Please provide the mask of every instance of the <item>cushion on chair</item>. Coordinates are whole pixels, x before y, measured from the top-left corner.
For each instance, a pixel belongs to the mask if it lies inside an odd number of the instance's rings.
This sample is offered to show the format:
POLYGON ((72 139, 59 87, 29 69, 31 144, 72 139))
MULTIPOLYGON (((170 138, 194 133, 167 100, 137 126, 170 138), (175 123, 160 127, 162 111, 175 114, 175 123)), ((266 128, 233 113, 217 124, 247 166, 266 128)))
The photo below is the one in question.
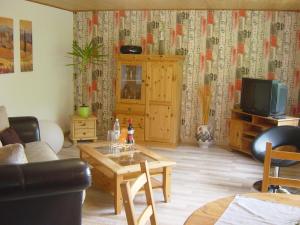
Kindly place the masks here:
POLYGON ((54 151, 52 149, 46 142, 40 141, 38 142, 34 142, 26 143, 25 151, 27 158, 29 162, 39 162, 48 161, 57 160, 58 158, 54 151))
POLYGON ((8 129, 10 125, 9 124, 8 116, 7 115, 6 108, 4 106, 0 106, 0 132, 6 129, 7 127, 8 129))
MULTIPOLYGON (((272 149, 274 149, 283 146, 288 146, 290 149, 293 145, 296 150, 300 152, 300 143, 299 139, 300 135, 300 127, 292 126, 277 126, 279 127, 274 127, 267 130, 262 133, 256 137, 252 145, 252 154, 254 158, 262 162, 264 162, 265 155, 266 151, 266 143, 271 141, 272 145, 272 149)), ((272 166, 285 167, 290 166, 298 162, 297 161, 289 160, 272 159, 271 164, 272 166)))
POLYGON ((0 164, 23 164, 28 162, 25 154, 23 145, 19 144, 10 144, 0 148, 0 164))
POLYGON ((20 138, 16 132, 14 128, 10 127, 8 128, 7 128, 0 133, 0 141, 1 141, 3 145, 13 144, 17 143, 22 144, 24 145, 23 141, 20 138))
POLYGON ((40 130, 41 140, 46 142, 52 148, 55 153, 58 153, 62 148, 64 140, 64 135, 62 130, 55 122, 51 121, 43 120, 39 120, 39 126, 40 130))

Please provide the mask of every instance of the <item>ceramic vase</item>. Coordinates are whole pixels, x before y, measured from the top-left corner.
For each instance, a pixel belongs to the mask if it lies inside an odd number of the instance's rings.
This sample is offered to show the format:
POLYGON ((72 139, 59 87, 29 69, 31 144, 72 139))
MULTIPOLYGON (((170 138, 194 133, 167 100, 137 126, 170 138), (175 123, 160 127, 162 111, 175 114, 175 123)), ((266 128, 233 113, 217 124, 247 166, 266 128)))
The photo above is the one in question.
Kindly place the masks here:
POLYGON ((208 125, 201 125, 197 127, 196 138, 197 141, 200 147, 209 147, 213 142, 213 137, 211 129, 208 125))

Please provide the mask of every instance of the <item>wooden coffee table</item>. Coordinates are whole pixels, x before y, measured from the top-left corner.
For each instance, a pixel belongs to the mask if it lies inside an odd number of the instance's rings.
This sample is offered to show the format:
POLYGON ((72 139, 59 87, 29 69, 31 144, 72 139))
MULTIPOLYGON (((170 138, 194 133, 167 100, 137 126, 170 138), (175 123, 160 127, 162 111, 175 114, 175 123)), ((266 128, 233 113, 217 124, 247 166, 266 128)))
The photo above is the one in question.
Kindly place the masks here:
POLYGON ((122 199, 120 185, 124 180, 128 180, 135 179, 140 173, 140 167, 139 163, 144 160, 147 160, 149 165, 153 190, 154 189, 161 188, 163 191, 164 199, 165 203, 170 201, 171 180, 171 167, 176 164, 176 163, 167 159, 140 145, 134 145, 132 151, 122 151, 116 154, 113 154, 109 151, 108 142, 95 142, 97 143, 80 144, 78 146, 80 150, 80 158, 88 163, 92 166, 92 175, 93 185, 100 188, 105 191, 111 193, 114 197, 114 202, 115 214, 119 214, 121 211, 122 203, 122 199), (161 176, 160 181, 156 178, 161 176))

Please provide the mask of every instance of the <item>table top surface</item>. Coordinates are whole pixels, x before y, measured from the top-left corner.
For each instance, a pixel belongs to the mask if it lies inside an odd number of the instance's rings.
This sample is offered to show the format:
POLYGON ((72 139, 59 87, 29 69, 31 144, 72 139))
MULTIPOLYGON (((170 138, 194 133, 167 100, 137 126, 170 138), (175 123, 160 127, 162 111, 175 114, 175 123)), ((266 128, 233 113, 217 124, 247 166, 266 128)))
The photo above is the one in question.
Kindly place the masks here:
MULTIPOLYGON (((213 201, 206 204, 192 213, 186 221, 184 225, 206 225, 215 224, 233 200, 235 196, 230 196, 213 201)), ((246 194, 241 195, 243 196, 250 197, 262 200, 265 200, 277 203, 288 204, 286 205, 296 206, 300 207, 300 195, 277 194, 269 193, 250 193, 246 194)))
POLYGON ((272 116, 268 116, 268 117, 258 115, 249 113, 242 111, 242 109, 233 109, 232 111, 239 113, 251 115, 253 116, 262 118, 276 121, 283 121, 296 120, 300 120, 300 118, 296 117, 288 116, 284 116, 283 118, 279 119, 273 118, 272 116))
POLYGON ((109 142, 95 142, 93 143, 83 144, 79 144, 78 146, 80 150, 82 159, 88 161, 92 159, 97 161, 109 169, 113 172, 117 174, 124 174, 138 172, 140 171, 140 162, 146 160, 147 160, 150 169, 154 169, 159 168, 171 166, 175 165, 176 163, 154 152, 143 146, 134 144, 130 147, 127 145, 122 145, 124 144, 118 146, 120 150, 118 153, 112 153, 109 148, 109 142))

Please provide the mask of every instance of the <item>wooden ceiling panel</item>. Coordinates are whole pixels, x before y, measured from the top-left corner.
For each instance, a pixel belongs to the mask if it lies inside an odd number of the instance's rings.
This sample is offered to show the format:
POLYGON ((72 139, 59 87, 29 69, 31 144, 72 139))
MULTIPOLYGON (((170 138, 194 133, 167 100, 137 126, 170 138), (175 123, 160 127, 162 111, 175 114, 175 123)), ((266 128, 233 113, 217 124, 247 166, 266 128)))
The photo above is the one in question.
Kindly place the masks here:
POLYGON ((50 6, 75 12, 78 11, 106 10, 129 10, 158 9, 237 9, 260 10, 283 10, 300 11, 300 0, 150 0, 146 1, 140 0, 26 0, 28 1, 50 6))

